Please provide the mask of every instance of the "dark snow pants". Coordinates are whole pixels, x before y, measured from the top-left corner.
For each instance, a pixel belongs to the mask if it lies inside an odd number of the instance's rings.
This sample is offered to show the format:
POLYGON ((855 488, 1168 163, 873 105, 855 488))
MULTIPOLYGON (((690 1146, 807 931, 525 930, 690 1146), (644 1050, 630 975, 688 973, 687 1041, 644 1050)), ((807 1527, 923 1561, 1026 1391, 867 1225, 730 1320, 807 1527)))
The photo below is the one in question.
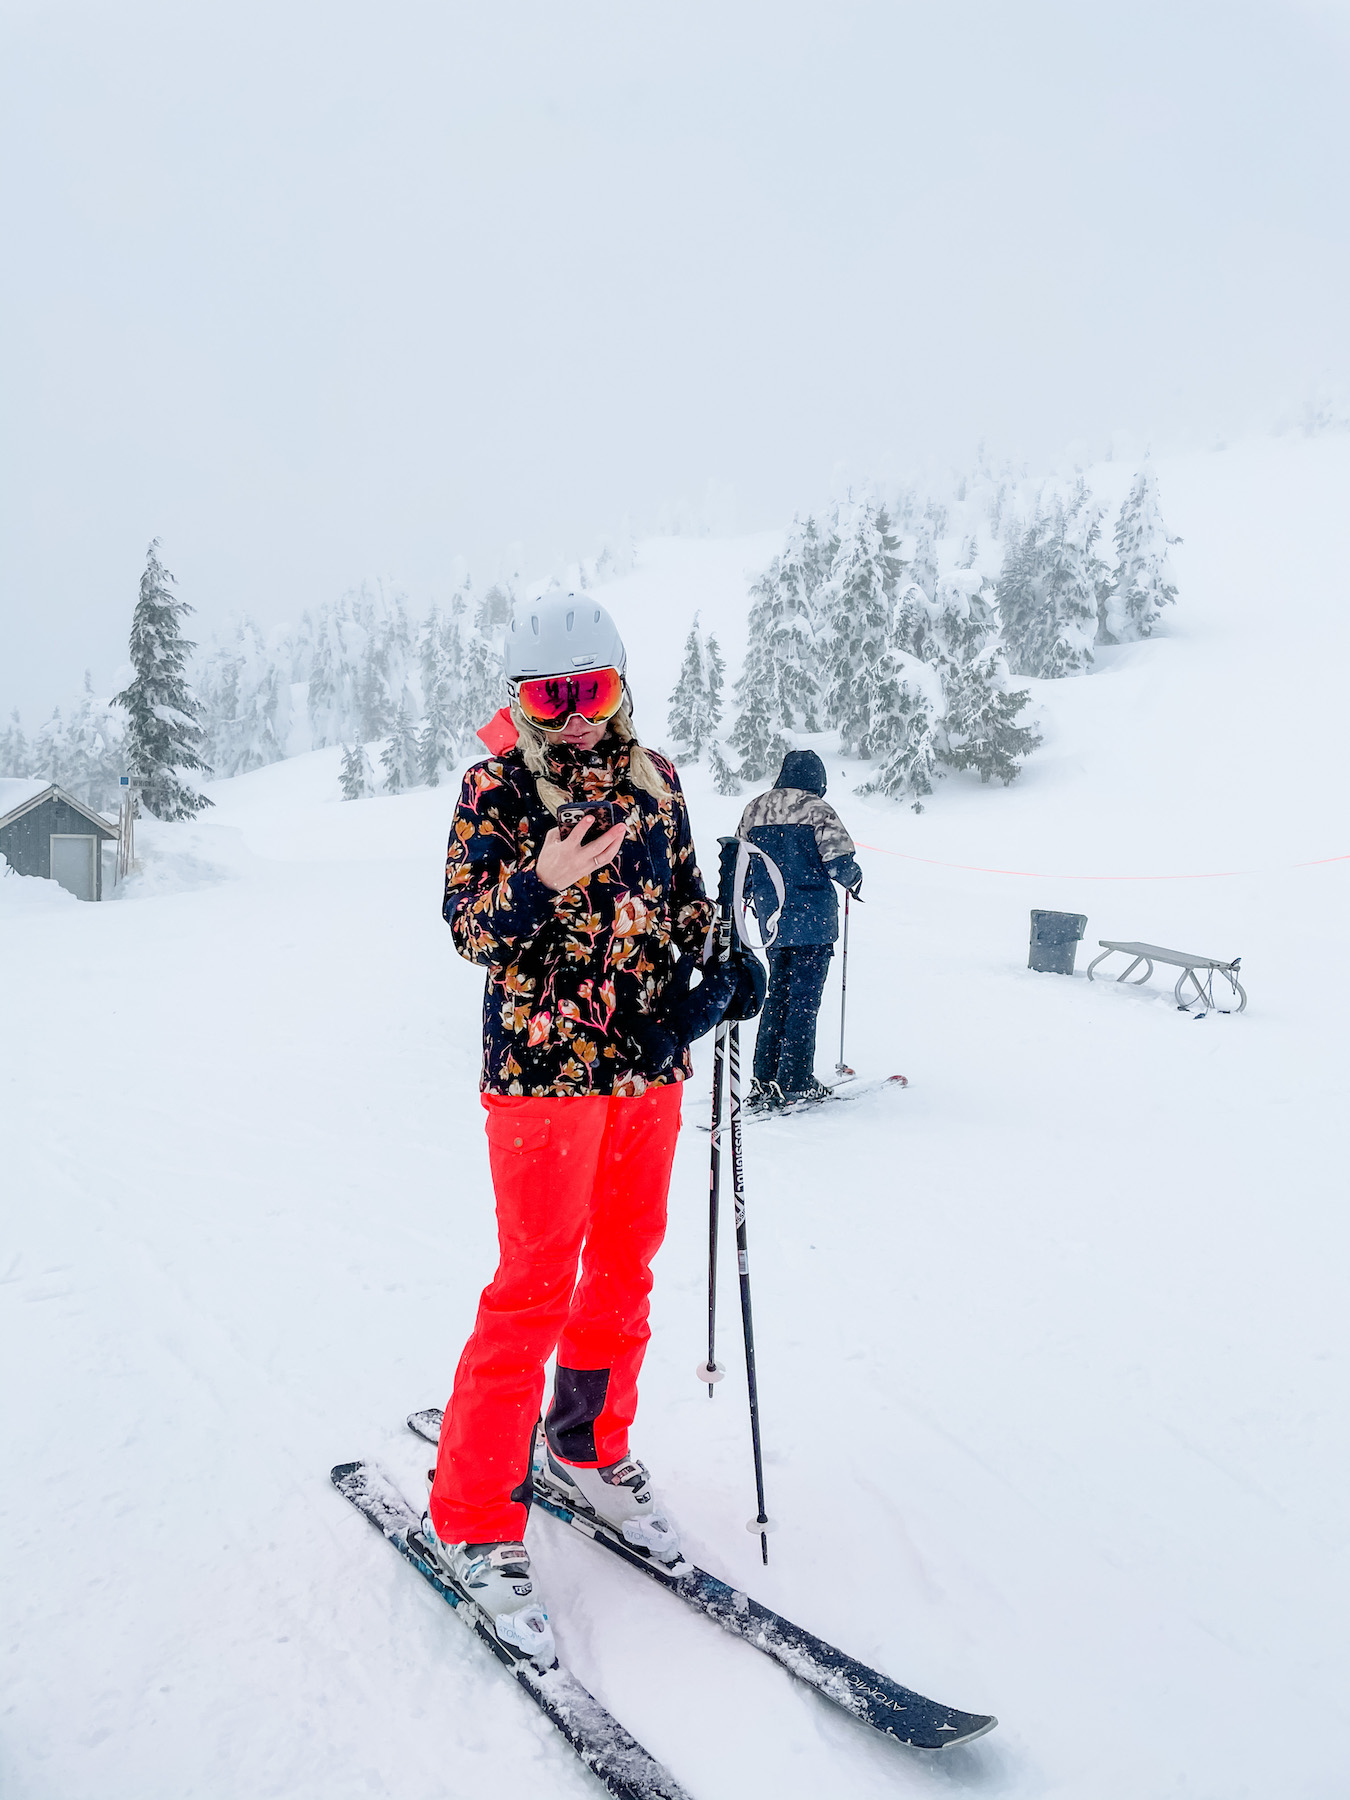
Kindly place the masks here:
POLYGON ((667 1195, 681 1116, 682 1083, 649 1087, 639 1098, 483 1096, 497 1215, 500 1260, 494 1279, 481 1295, 474 1330, 461 1356, 441 1433, 430 1507, 433 1527, 444 1542, 519 1542, 524 1532, 531 1492, 530 1452, 544 1388, 544 1364, 557 1349, 553 1402, 544 1426, 557 1459, 578 1466, 608 1466, 629 1454, 628 1430, 637 1406, 637 1380, 647 1343, 651 1264, 665 1233, 667 1195))
POLYGON ((817 1017, 834 945, 825 944, 769 949, 770 976, 766 1001, 760 1016, 754 1058, 754 1077, 762 1083, 776 1082, 784 1094, 803 1091, 814 1078, 817 1017))

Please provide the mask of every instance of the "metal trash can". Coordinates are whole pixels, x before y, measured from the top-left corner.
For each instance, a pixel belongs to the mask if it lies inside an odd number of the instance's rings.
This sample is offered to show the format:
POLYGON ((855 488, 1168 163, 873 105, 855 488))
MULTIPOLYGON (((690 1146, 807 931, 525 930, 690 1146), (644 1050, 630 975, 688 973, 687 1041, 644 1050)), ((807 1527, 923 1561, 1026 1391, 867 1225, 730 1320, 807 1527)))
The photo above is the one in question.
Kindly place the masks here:
POLYGON ((1031 909, 1030 951, 1028 966, 1033 971, 1073 975, 1077 943, 1084 935, 1088 916, 1038 909, 1031 909))

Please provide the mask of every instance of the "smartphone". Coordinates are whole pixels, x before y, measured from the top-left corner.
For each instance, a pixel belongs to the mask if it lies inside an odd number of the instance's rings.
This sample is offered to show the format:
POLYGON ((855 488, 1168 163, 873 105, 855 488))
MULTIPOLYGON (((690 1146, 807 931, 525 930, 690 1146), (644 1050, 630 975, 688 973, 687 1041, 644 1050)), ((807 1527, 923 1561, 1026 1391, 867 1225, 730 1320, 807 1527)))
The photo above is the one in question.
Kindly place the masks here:
POLYGON ((563 835, 569 835, 575 826, 584 819, 593 819, 597 828, 595 832, 587 832, 582 841, 602 834, 620 821, 621 815, 615 803, 608 801, 568 802, 559 806, 557 814, 558 826, 563 835))

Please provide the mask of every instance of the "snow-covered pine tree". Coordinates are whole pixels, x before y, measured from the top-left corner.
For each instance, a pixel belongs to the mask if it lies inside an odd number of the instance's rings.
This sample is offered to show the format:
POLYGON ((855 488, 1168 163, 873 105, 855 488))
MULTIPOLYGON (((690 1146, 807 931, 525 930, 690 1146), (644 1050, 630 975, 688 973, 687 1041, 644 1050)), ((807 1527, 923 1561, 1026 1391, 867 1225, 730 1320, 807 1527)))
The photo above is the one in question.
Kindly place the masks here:
POLYGON ((997 620, 991 603, 994 584, 973 569, 955 569, 934 577, 934 592, 931 596, 915 582, 906 586, 898 597, 895 613, 894 640, 897 648, 935 667, 948 657, 962 663, 977 655, 997 632, 997 620))
POLYGON ((891 678, 883 662, 891 648, 892 596, 901 568, 887 514, 866 499, 841 509, 839 543, 830 578, 822 593, 826 640, 824 661, 826 724, 839 730, 843 753, 870 757, 873 709, 891 704, 880 692, 891 678))
POLYGON ((270 647, 258 625, 245 615, 237 624, 233 643, 212 653, 205 666, 199 694, 208 756, 218 777, 227 777, 264 767, 287 756, 291 725, 290 645, 284 640, 270 647))
POLYGON ((460 694, 459 743, 461 752, 472 747, 478 730, 490 720, 506 699, 503 655, 496 642, 476 628, 468 634, 464 644, 462 685, 460 694))
POLYGON ((909 581, 920 590, 930 602, 936 600, 939 571, 937 545, 939 514, 930 500, 917 527, 914 554, 906 571, 909 581))
POLYGON ((1015 721, 1030 699, 1027 690, 1009 692, 1003 685, 1004 673, 996 656, 963 662, 944 660, 941 669, 944 711, 940 723, 944 741, 937 752, 939 760, 951 768, 976 772, 983 784, 994 778, 1008 786, 1015 778, 1023 761, 1043 741, 1033 728, 1017 725, 1015 721))
MULTIPOLYGON (((680 761, 697 760, 716 725, 712 713, 712 697, 710 693, 708 656, 698 628, 698 617, 696 613, 684 646, 683 658, 676 684, 669 697, 667 724, 670 735, 678 747, 677 756, 680 761)), ((720 673, 718 674, 718 710, 720 715, 720 673)))
POLYGON ((1069 501, 1057 498, 1051 513, 1038 512, 1007 552, 996 592, 1003 642, 1013 674, 1056 679, 1084 673, 1090 665, 1097 626, 1097 586, 1107 571, 1094 549, 1100 535, 1101 514, 1081 478, 1069 501))
POLYGON ((875 773, 855 792, 911 798, 914 812, 923 812, 922 800, 932 793, 934 780, 942 774, 938 766, 941 736, 935 721, 934 689, 938 686, 934 672, 912 656, 888 648, 869 671, 869 753, 880 763, 875 773))
POLYGON ((373 771, 364 745, 359 744, 344 746, 340 777, 340 785, 344 800, 354 800, 370 796, 374 789, 373 771))
POLYGON ((381 765, 385 772, 384 786, 386 793, 395 794, 418 784, 418 742, 410 710, 405 700, 401 698, 396 709, 390 735, 380 757, 381 765))
POLYGON ((729 763, 720 743, 714 739, 709 742, 709 765, 713 778, 716 791, 723 796, 731 796, 741 793, 741 783, 736 770, 729 763))
POLYGON ((724 706, 723 695, 726 665, 715 635, 710 634, 705 645, 705 672, 708 734, 710 738, 720 724, 723 716, 724 706))
POLYGON ((22 728, 19 710, 15 708, 12 712, 10 722, 0 737, 0 777, 25 778, 29 776, 29 745, 22 728))
MULTIPOLYGON (((494 641, 511 619, 515 595, 514 584, 510 580, 493 583, 485 592, 477 604, 474 615, 474 629, 487 640, 494 641)), ((464 585, 466 597, 470 594, 467 580, 464 585)))
POLYGON ((757 781, 776 776, 784 757, 791 746, 778 729, 776 716, 771 707, 768 692, 763 688, 755 688, 749 694, 727 741, 728 746, 741 758, 740 779, 757 781))
MULTIPOLYGON (((420 678, 424 698, 423 721, 418 736, 418 762, 422 780, 429 786, 439 786, 441 773, 454 768, 459 751, 463 654, 458 613, 453 608, 448 617, 435 607, 423 627, 420 651, 420 678)), ((455 602, 462 612, 462 601, 455 602)))
POLYGON ((91 674, 86 671, 82 696, 72 711, 65 732, 63 787, 97 811, 112 811, 118 803, 122 736, 119 719, 108 703, 94 695, 91 674))
POLYGON ((338 604, 321 606, 315 618, 307 700, 312 748, 342 743, 360 735, 360 659, 366 635, 355 615, 356 596, 348 593, 338 604))
POLYGON ((364 742, 385 737, 392 731, 401 696, 401 683, 396 696, 390 652, 391 647, 384 621, 371 617, 368 624, 366 642, 360 668, 358 687, 360 714, 360 736, 364 742))
POLYGON ((1103 584, 1099 605, 1098 637, 1105 644, 1118 644, 1150 637, 1165 605, 1174 603, 1178 592, 1170 577, 1168 547, 1182 540, 1167 535, 1159 504, 1156 477, 1151 461, 1146 459, 1121 507, 1114 533, 1117 564, 1110 582, 1103 584))
POLYGON ((795 518, 783 552, 752 586, 746 659, 733 691, 739 706, 765 712, 772 722, 789 730, 819 731, 821 727, 815 599, 828 575, 826 556, 838 547, 834 539, 824 540, 816 521, 810 517, 803 523, 795 518))
POLYGON ((66 730, 60 709, 56 707, 49 718, 40 726, 34 735, 30 751, 31 773, 36 778, 63 786, 67 786, 66 730))
POLYGON ((132 624, 129 653, 134 672, 132 683, 113 699, 127 714, 126 750, 130 771, 144 780, 140 799, 155 818, 172 821, 190 818, 212 802, 185 782, 184 773, 212 773, 198 752, 203 739, 199 704, 184 675, 188 655, 195 646, 181 636, 180 621, 194 609, 172 593, 173 576, 160 564, 158 538, 150 544, 132 624))

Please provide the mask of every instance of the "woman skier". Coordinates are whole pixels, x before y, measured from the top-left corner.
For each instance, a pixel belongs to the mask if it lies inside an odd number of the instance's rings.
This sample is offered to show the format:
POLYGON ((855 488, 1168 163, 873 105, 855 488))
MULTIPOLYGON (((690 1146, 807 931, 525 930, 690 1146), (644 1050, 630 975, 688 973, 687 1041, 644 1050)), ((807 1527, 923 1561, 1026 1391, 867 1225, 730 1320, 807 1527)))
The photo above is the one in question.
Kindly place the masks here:
POLYGON ((445 1413, 424 1533, 441 1566, 495 1620, 498 1636, 548 1667, 554 1640, 522 1540, 532 1493, 532 1454, 548 1356, 558 1354, 545 1428, 549 1475, 573 1504, 664 1562, 678 1557, 678 1540, 627 1440, 649 1328, 650 1263, 662 1241, 690 1040, 714 1026, 738 987, 736 967, 709 964, 699 987, 689 983, 708 942, 713 913, 695 859, 683 793, 671 763, 639 745, 632 725, 623 642, 607 612, 586 594, 556 594, 516 609, 505 642, 511 705, 483 733, 490 744, 515 743, 467 770, 450 835, 443 911, 461 955, 486 967, 481 1086, 498 1223, 499 1267, 482 1296, 445 1413), (569 805, 590 809, 565 830, 557 813, 569 805))

